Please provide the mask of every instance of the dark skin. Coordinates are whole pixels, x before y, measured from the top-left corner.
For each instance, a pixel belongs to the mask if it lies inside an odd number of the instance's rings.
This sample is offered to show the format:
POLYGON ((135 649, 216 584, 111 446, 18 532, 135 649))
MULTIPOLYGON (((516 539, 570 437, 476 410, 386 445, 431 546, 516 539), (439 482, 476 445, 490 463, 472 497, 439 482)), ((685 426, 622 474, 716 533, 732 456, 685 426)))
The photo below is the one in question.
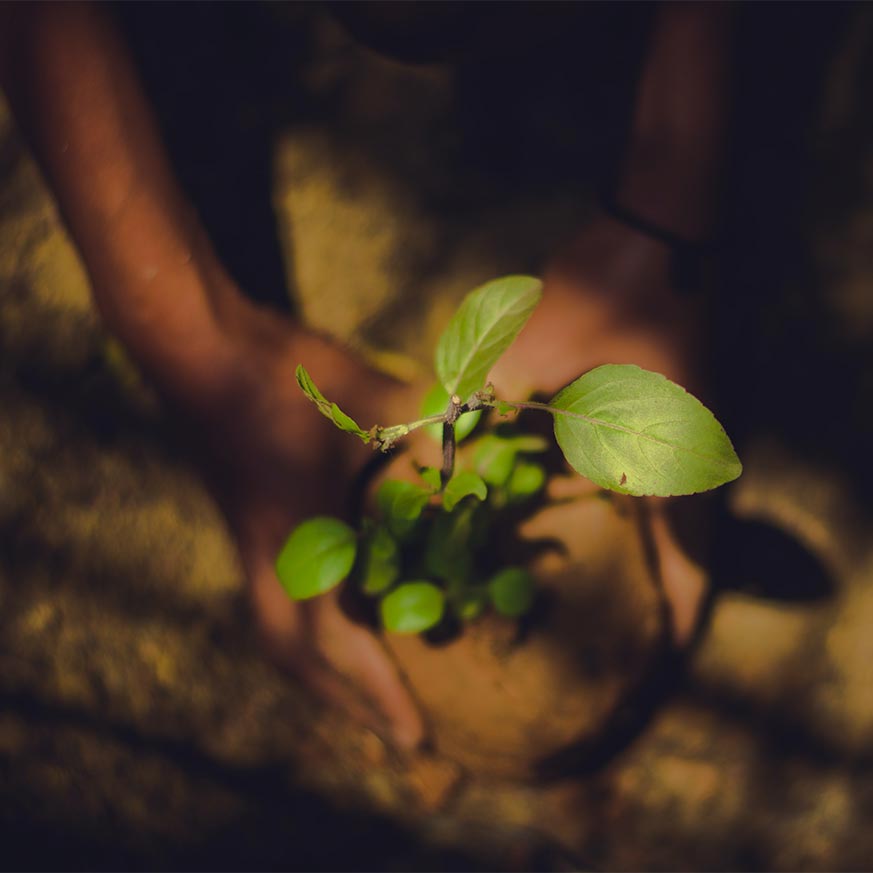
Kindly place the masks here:
POLYGON ((227 274, 174 177, 148 105, 122 43, 99 7, 79 4, 3 6, 2 81, 17 118, 41 164, 88 271, 96 304, 108 328, 120 339, 187 428, 205 461, 209 484, 226 515, 244 567, 254 615, 268 652, 309 684, 371 725, 387 729, 400 745, 415 746, 423 737, 422 719, 378 639, 342 614, 333 596, 298 605, 286 598, 273 572, 274 557, 289 529, 316 512, 343 514, 346 483, 368 454, 323 420, 295 385, 293 368, 303 359, 318 374, 325 390, 355 416, 389 416, 400 386, 364 367, 338 347, 249 302, 227 274))
MULTIPOLYGON (((249 301, 233 283, 178 185, 126 49, 100 7, 77 3, 0 5, 0 82, 41 166, 90 277, 95 303, 105 322, 183 421, 202 458, 206 478, 226 517, 242 561, 255 620, 269 654, 321 693, 404 747, 415 747, 424 738, 424 723, 395 666, 376 637, 341 613, 335 595, 297 604, 285 597, 273 570, 275 556, 288 531, 305 518, 322 513, 343 515, 348 485, 370 451, 331 426, 298 390, 293 376, 296 364, 304 361, 325 394, 362 423, 395 423, 413 418, 417 403, 407 388, 367 368, 338 346, 249 301)), ((660 371, 686 385, 695 384, 694 314, 669 285, 669 251, 664 245, 605 217, 590 227, 546 268, 544 302, 494 376, 505 396, 521 396, 528 388, 556 389, 586 369, 606 361, 632 362, 660 371), (529 373, 548 374, 534 386, 527 383, 529 373)), ((715 198, 713 180, 722 138, 725 7, 691 4, 662 9, 643 77, 627 159, 618 194, 624 206, 694 239, 707 232, 715 198), (690 90, 677 56, 700 68, 690 90)), ((689 638, 706 578, 678 546, 659 504, 654 504, 653 532, 680 642, 689 638)))

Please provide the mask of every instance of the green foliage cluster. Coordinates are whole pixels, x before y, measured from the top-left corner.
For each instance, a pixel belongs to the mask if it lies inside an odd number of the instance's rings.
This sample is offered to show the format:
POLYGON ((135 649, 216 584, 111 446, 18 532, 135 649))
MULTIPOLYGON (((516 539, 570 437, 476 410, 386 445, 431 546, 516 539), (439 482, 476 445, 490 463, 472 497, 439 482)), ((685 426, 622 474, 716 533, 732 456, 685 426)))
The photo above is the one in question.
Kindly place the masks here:
POLYGON ((528 276, 509 276, 488 283, 468 294, 438 342, 434 363, 439 382, 425 397, 420 418, 410 423, 366 430, 323 396, 302 365, 296 370, 299 387, 337 427, 384 451, 415 429, 426 427, 443 443, 443 469, 421 468, 419 483, 388 479, 377 491, 377 516, 364 519, 358 532, 335 517, 307 519, 292 532, 277 558, 277 574, 290 597, 300 600, 323 594, 352 575, 363 594, 377 599, 383 627, 396 633, 418 633, 434 627, 449 613, 464 622, 476 618, 488 607, 515 618, 529 610, 535 595, 532 576, 522 567, 495 567, 493 533, 502 513, 540 494, 546 483, 546 470, 535 458, 550 446, 539 436, 490 430, 478 436, 469 466, 455 470, 455 444, 475 430, 483 411, 492 410, 503 416, 528 408, 553 415, 555 439, 571 467, 606 490, 638 496, 673 496, 707 491, 737 478, 743 469, 726 434, 711 412, 689 393, 663 376, 632 365, 607 364, 580 376, 547 403, 497 399, 486 377, 517 336, 540 301, 541 282, 528 276))
POLYGON ((336 518, 320 517, 307 520, 295 529, 279 555, 276 569, 289 595, 298 600, 320 595, 351 575, 364 595, 379 599, 379 611, 384 628, 394 632, 415 633, 431 629, 449 613, 463 622, 477 617, 489 605, 501 614, 514 617, 525 613, 533 600, 533 580, 524 568, 514 567, 494 571, 495 538, 503 513, 538 494, 546 483, 545 469, 531 458, 548 447, 545 439, 532 436, 504 436, 494 433, 481 438, 472 456, 472 469, 458 469, 442 488, 440 471, 432 467, 420 468, 420 481, 385 480, 376 493, 376 513, 364 519, 358 531, 336 518))

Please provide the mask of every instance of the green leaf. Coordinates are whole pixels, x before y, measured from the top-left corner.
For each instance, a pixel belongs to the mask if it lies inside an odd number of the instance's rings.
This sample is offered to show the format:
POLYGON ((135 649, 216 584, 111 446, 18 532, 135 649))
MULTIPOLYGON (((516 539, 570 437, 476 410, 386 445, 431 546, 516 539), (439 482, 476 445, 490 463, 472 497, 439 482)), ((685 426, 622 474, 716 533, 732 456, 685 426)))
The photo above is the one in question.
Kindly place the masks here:
POLYGON ((542 489, 546 481, 546 471, 541 465, 527 461, 518 461, 506 485, 507 494, 510 500, 522 500, 535 494, 542 489))
POLYGON ((347 577, 354 563, 357 547, 355 531, 340 520, 330 517, 316 517, 303 522, 289 536, 277 557, 276 572, 281 583, 290 597, 296 600, 308 599, 324 593, 334 587, 347 577))
POLYGON ((355 421, 341 410, 336 403, 330 403, 331 418, 338 428, 344 431, 352 433, 359 436, 365 434, 355 421))
POLYGON ((342 430, 357 435, 364 443, 369 443, 373 435, 364 430, 349 416, 340 409, 337 404, 327 400, 317 387, 311 377, 302 365, 298 365, 295 372, 297 384, 303 392, 317 407, 322 414, 342 430))
POLYGON ((471 621, 480 616, 487 605, 489 597, 487 589, 480 586, 473 587, 465 586, 451 599, 452 608, 458 617, 464 621, 471 621))
POLYGON ((487 434, 478 443, 473 461, 476 470, 488 485, 497 486, 503 486, 508 480, 511 474, 515 460, 516 452, 511 441, 494 434, 487 434))
POLYGON ((434 493, 439 491, 442 485, 440 470, 434 467, 424 467, 419 470, 419 472, 423 480, 426 484, 434 493))
POLYGON ((466 582, 471 574, 472 566, 472 540, 474 532, 474 517, 476 505, 464 504, 454 513, 443 512, 439 513, 429 531, 424 556, 426 572, 435 577, 450 582, 466 582))
POLYGON ((398 480, 385 480, 377 491, 376 502, 392 534, 402 540, 412 530, 428 502, 432 492, 409 482, 398 480))
POLYGON ((448 512, 452 512, 459 501, 468 496, 474 496, 480 501, 484 501, 487 496, 487 486, 480 476, 471 471, 460 471, 446 485, 443 495, 443 507, 448 512))
POLYGON ((526 276, 509 276, 491 281, 468 294, 438 342, 435 358, 435 368, 441 382, 449 396, 457 395, 464 401, 474 392, 482 388, 492 367, 517 336, 540 300, 542 284, 539 280, 526 276))
POLYGON ((555 436, 572 468, 602 487, 625 494, 665 496, 690 494, 712 489, 735 479, 742 473, 742 466, 726 433, 710 411, 698 400, 662 375, 631 365, 604 365, 589 372, 558 393, 551 403, 555 417, 555 436))
POLYGON ((543 453, 549 449, 549 441, 544 437, 534 434, 522 434, 514 436, 508 438, 515 449, 517 453, 528 454, 543 453))
POLYGON ((504 486, 511 476, 518 453, 538 453, 548 449, 548 442, 542 437, 535 435, 502 436, 498 434, 488 434, 480 440, 474 455, 474 466, 488 485, 504 486))
POLYGON ((329 417, 329 403, 324 396, 319 390, 308 373, 302 365, 298 365, 295 372, 296 380, 299 387, 310 400, 316 404, 323 413, 329 417))
MULTIPOLYGON (((445 413, 448 408, 449 396, 444 387, 440 383, 435 383, 423 400, 419 414, 423 418, 445 413)), ((462 414, 455 424, 455 436, 456 442, 460 442, 470 434, 481 418, 481 409, 473 412, 462 414)), ((440 422, 424 427, 425 431, 438 442, 442 441, 443 426, 440 422)))
POLYGON ((514 405, 508 402, 499 400, 495 400, 492 405, 496 412, 501 416, 508 416, 517 412, 518 408, 514 405))
POLYGON ((420 633, 436 625, 442 617, 445 604, 445 597, 443 591, 433 584, 425 581, 415 581, 402 584, 383 598, 380 608, 383 625, 388 630, 396 633, 409 634, 420 633))
POLYGON ((499 415, 505 418, 510 415, 515 415, 518 411, 518 407, 515 405, 504 400, 496 400, 490 404, 491 408, 499 415))
POLYGON ((397 580, 400 570, 400 558, 398 544, 387 528, 380 525, 375 527, 365 539, 361 571, 361 588, 367 595, 377 595, 387 590, 397 580))
POLYGON ((535 594, 535 584, 532 576, 525 569, 510 567, 498 573, 488 581, 488 593, 497 612, 508 617, 519 617, 529 610, 533 602, 535 594))

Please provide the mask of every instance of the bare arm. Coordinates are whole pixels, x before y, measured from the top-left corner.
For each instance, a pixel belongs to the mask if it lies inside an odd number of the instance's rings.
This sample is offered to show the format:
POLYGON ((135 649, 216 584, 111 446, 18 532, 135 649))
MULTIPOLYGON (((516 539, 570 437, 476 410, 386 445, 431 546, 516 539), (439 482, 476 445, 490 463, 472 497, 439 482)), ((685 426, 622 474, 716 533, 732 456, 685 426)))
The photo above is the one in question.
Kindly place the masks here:
POLYGON ((291 603, 274 575, 274 559, 284 538, 304 517, 322 512, 343 513, 346 484, 362 460, 295 387, 294 364, 303 359, 325 374, 324 387, 354 414, 374 414, 355 409, 365 398, 388 397, 392 386, 333 345, 247 302, 226 272, 175 179, 154 118, 124 46, 101 7, 78 3, 0 5, 0 80, 18 122, 40 162, 87 269, 97 305, 109 329, 119 337, 162 394, 188 416, 212 488, 228 519, 246 572, 253 610, 266 645, 275 658, 318 690, 375 725, 385 724, 402 743, 413 746, 421 737, 422 721, 379 641, 343 615, 335 598, 320 598, 318 603, 291 603))
POLYGON ((4 42, 0 76, 15 115, 45 173, 91 279, 95 301, 109 328, 126 344, 141 365, 163 390, 188 396, 214 391, 227 366, 219 309, 232 306, 237 293, 213 251, 194 212, 175 181, 151 111, 123 45, 100 7, 77 3, 37 3, 2 6, 4 42))

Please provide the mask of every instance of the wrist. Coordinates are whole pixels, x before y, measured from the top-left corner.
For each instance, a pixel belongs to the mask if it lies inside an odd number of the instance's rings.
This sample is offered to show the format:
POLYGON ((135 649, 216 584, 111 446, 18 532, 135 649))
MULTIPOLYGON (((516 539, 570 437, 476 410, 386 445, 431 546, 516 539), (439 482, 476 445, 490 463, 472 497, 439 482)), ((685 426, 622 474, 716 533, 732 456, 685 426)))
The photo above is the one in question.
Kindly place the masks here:
MULTIPOLYGON (((163 397, 180 409, 193 409, 210 403, 210 397, 226 391, 235 368, 238 355, 231 333, 214 302, 215 290, 199 258, 184 246, 156 250, 149 245, 155 238, 144 233, 139 244, 108 245, 101 257, 87 261, 95 303, 108 329, 120 340, 146 377, 163 397)), ((229 287, 221 293, 226 300, 239 292, 229 287)))

